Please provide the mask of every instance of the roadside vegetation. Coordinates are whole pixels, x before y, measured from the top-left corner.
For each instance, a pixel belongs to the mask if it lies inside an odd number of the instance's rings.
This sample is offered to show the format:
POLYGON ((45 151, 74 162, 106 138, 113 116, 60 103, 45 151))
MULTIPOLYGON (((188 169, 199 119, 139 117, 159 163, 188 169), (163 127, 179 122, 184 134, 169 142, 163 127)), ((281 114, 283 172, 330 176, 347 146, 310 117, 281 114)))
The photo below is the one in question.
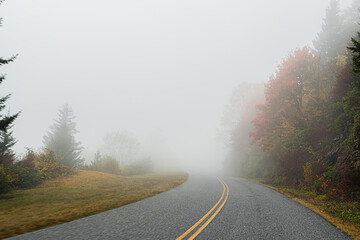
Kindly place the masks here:
POLYGON ((37 188, 16 190, 9 193, 0 195, 0 239, 55 225, 126 205, 171 189, 181 184, 187 179, 187 175, 179 172, 167 173, 161 173, 126 177, 118 175, 91 171, 79 170, 76 174, 47 181, 36 187, 37 188))
POLYGON ((360 216, 358 202, 350 201, 340 201, 336 199, 329 199, 326 194, 317 194, 312 191, 290 188, 279 186, 270 186, 275 190, 279 191, 289 197, 312 210, 326 219, 331 223, 347 234, 351 237, 356 240, 360 240, 360 216))
POLYGON ((265 84, 242 84, 234 92, 223 116, 219 137, 225 141, 229 150, 224 166, 227 173, 249 179, 261 179, 261 182, 274 186, 293 196, 310 202, 340 221, 344 225, 352 225, 360 236, 360 32, 360 10, 360 1, 354 0, 352 6, 344 11, 340 11, 338 0, 332 0, 326 12, 322 28, 313 42, 314 49, 307 46, 293 50, 285 58, 265 84))
POLYGON ((330 199, 325 195, 320 195, 315 193, 315 192, 300 188, 287 187, 283 185, 279 185, 267 182, 262 179, 246 178, 241 178, 267 187, 277 191, 296 201, 324 218, 349 236, 355 240, 360 240, 360 218, 358 209, 357 202, 349 201, 340 201, 337 199, 330 199))
MULTIPOLYGON (((14 125, 16 119, 20 116, 20 112, 11 115, 7 108, 6 103, 12 94, 9 94, 4 96, 0 97, 0 198, 4 194, 15 190, 32 188, 37 186, 45 181, 78 173, 78 171, 82 169, 121 175, 127 176, 152 173, 154 168, 150 156, 140 156, 140 144, 135 136, 125 131, 117 131, 108 133, 104 138, 104 142, 95 155, 93 160, 89 163, 86 162, 82 155, 83 148, 80 142, 76 140, 77 131, 74 111, 69 104, 65 104, 58 112, 57 118, 49 129, 44 135, 42 149, 35 151, 29 147, 24 155, 16 154, 12 149, 16 142, 11 129, 14 125)), ((0 67, 9 64, 15 60, 17 55, 7 58, 0 57, 0 67)), ((0 74, 0 85, 5 79, 6 74, 0 74)), ((0 17, 0 28, 2 19, 0 17)), ((4 1, 0 0, 0 5, 4 1)))

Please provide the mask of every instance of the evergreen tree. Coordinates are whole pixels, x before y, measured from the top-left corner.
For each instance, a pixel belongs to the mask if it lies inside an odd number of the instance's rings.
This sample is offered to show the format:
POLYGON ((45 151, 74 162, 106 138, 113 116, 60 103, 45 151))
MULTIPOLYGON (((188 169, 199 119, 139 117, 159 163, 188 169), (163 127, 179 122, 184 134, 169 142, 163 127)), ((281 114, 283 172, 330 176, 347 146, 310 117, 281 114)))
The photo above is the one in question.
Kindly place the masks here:
MULTIPOLYGON (((13 158, 14 154, 11 148, 16 142, 12 135, 12 132, 7 131, 11 128, 12 124, 19 115, 19 113, 13 115, 7 114, 0 114, 0 164, 6 164, 11 163, 13 158)), ((4 110, 6 106, 5 104, 8 99, 10 98, 11 94, 9 94, 5 96, 0 98, 0 112, 4 110)), ((14 61, 16 57, 17 56, 14 56, 8 59, 0 57, 0 66, 8 64, 14 61)), ((4 74, 0 74, 0 84, 5 80, 5 76, 4 74)), ((2 18, 0 18, 0 28, 2 25, 2 18)), ((3 1, 0 0, 0 6, 3 1)))
MULTIPOLYGON (((352 53, 352 63, 354 75, 353 76, 353 90, 349 91, 345 99, 344 104, 344 111, 350 122, 352 126, 351 127, 349 136, 346 142, 347 146, 351 151, 349 159, 349 165, 352 170, 353 168, 355 173, 356 171, 357 176, 360 176, 360 139, 360 31, 357 34, 357 39, 353 38, 351 40, 353 46, 348 48, 352 53)), ((359 177, 352 182, 359 187, 360 183, 359 177)))
POLYGON ((97 150, 95 154, 94 155, 94 159, 91 163, 92 166, 94 166, 100 163, 102 159, 102 156, 100 150, 97 150))
POLYGON ((317 36, 313 43, 314 46, 320 57, 322 63, 325 63, 328 59, 336 57, 339 51, 346 46, 341 46, 343 42, 342 40, 343 38, 341 35, 342 23, 342 19, 340 15, 340 9, 338 0, 331 0, 330 5, 326 12, 326 16, 323 23, 321 32, 317 36))
POLYGON ((348 40, 356 36, 356 34, 360 29, 359 22, 360 24, 360 0, 353 0, 351 6, 347 8, 344 12, 343 21, 342 34, 346 45, 348 44, 348 40))
POLYGON ((13 158, 15 154, 11 148, 16 144, 16 141, 14 137, 13 136, 13 132, 11 131, 1 131, 0 134, 0 156, 5 156, 13 158))
POLYGON ((63 163, 68 166, 76 166, 80 165, 84 161, 81 155, 82 148, 80 142, 75 141, 75 134, 79 132, 76 129, 76 124, 74 121, 75 117, 71 108, 68 104, 65 104, 58 114, 58 118, 50 129, 44 137, 43 142, 47 148, 55 152, 56 155, 59 156, 63 163))
POLYGON ((351 39, 353 46, 347 48, 352 51, 353 55, 352 59, 353 61, 353 71, 356 73, 360 73, 360 32, 358 32, 357 35, 359 40, 357 40, 354 38, 351 39))

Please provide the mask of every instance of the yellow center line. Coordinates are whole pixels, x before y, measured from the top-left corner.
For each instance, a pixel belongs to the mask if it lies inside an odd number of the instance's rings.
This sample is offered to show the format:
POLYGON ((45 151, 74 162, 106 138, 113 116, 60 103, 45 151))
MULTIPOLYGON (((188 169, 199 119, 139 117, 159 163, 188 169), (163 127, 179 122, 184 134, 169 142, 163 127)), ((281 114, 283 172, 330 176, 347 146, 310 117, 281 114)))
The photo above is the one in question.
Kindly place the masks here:
POLYGON ((220 211, 225 204, 228 198, 229 192, 229 188, 227 184, 223 181, 220 178, 220 182, 221 181, 226 185, 227 191, 226 197, 222 204, 221 205, 213 215, 198 229, 188 240, 190 240, 194 239, 197 235, 201 233, 206 226, 211 222, 220 211))
POLYGON ((182 239, 194 229, 203 221, 204 221, 209 214, 217 207, 223 198, 224 196, 226 187, 225 186, 223 182, 218 178, 223 187, 223 191, 221 197, 218 201, 204 216, 190 228, 184 233, 175 240, 180 240, 182 239))

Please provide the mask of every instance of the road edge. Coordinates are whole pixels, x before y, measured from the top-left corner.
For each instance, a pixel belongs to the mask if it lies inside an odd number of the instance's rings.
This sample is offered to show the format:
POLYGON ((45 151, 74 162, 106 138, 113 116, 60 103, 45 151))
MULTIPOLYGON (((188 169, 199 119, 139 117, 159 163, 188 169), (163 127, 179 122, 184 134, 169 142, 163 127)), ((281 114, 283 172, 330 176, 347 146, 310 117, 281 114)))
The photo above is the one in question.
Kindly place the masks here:
POLYGON ((295 201, 314 212, 322 217, 327 221, 347 235, 351 238, 355 240, 360 240, 360 231, 356 229, 355 225, 350 223, 346 224, 344 224, 342 220, 325 212, 319 207, 315 205, 304 199, 298 198, 293 196, 289 193, 282 190, 273 186, 266 184, 260 182, 255 180, 238 177, 234 177, 232 176, 230 177, 235 178, 254 183, 269 188, 278 192, 295 201))
MULTIPOLYGON (((56 226, 74 221, 84 218, 92 216, 103 213, 107 211, 111 211, 116 209, 119 208, 142 201, 146 199, 155 197, 159 195, 175 189, 178 188, 188 181, 188 180, 190 176, 188 172, 184 171, 180 171, 177 173, 173 173, 175 175, 182 176, 184 177, 184 181, 181 183, 164 191, 158 192, 155 193, 155 189, 153 194, 149 196, 138 198, 138 199, 134 201, 128 202, 119 206, 113 207, 99 211, 94 212, 89 214, 82 214, 74 217, 68 220, 56 223, 52 223, 45 225, 38 225, 35 227, 27 230, 23 230, 15 232, 8 233, 5 231, 0 231, 0 239, 9 239, 13 237, 21 236, 21 235, 37 231, 56 226)), ((159 178, 161 174, 165 174, 167 173, 161 172, 157 172, 159 173, 153 173, 148 175, 158 175, 159 178)), ((132 177, 138 177, 144 177, 147 175, 137 175, 132 177)), ((115 174, 101 173, 102 174, 110 175, 114 175, 115 174)), ((58 179, 54 179, 53 180, 49 180, 49 181, 60 180, 58 179)), ((38 186, 34 188, 41 188, 41 186, 38 186)), ((68 177, 73 177, 71 176, 65 176, 68 177)), ((173 174, 169 173, 167 174, 173 174)), ((32 189, 27 189, 30 190, 32 189)))

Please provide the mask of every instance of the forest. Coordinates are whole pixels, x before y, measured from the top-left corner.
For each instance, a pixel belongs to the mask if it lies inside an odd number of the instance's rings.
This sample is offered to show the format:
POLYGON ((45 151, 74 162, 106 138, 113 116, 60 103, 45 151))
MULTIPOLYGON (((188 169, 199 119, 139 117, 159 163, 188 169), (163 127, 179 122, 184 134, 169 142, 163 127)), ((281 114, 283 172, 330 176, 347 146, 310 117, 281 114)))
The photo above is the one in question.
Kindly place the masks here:
POLYGON ((228 145, 228 154, 224 163, 226 171, 232 175, 241 176, 247 178, 258 178, 272 184, 310 190, 333 199, 339 199, 358 200, 360 196, 360 32, 360 23, 359 1, 353 1, 352 6, 341 12, 338 1, 333 0, 327 9, 321 30, 313 41, 313 47, 308 46, 296 48, 285 57, 274 72, 265 83, 253 84, 242 84, 235 89, 222 118, 222 124, 218 135, 228 145))

